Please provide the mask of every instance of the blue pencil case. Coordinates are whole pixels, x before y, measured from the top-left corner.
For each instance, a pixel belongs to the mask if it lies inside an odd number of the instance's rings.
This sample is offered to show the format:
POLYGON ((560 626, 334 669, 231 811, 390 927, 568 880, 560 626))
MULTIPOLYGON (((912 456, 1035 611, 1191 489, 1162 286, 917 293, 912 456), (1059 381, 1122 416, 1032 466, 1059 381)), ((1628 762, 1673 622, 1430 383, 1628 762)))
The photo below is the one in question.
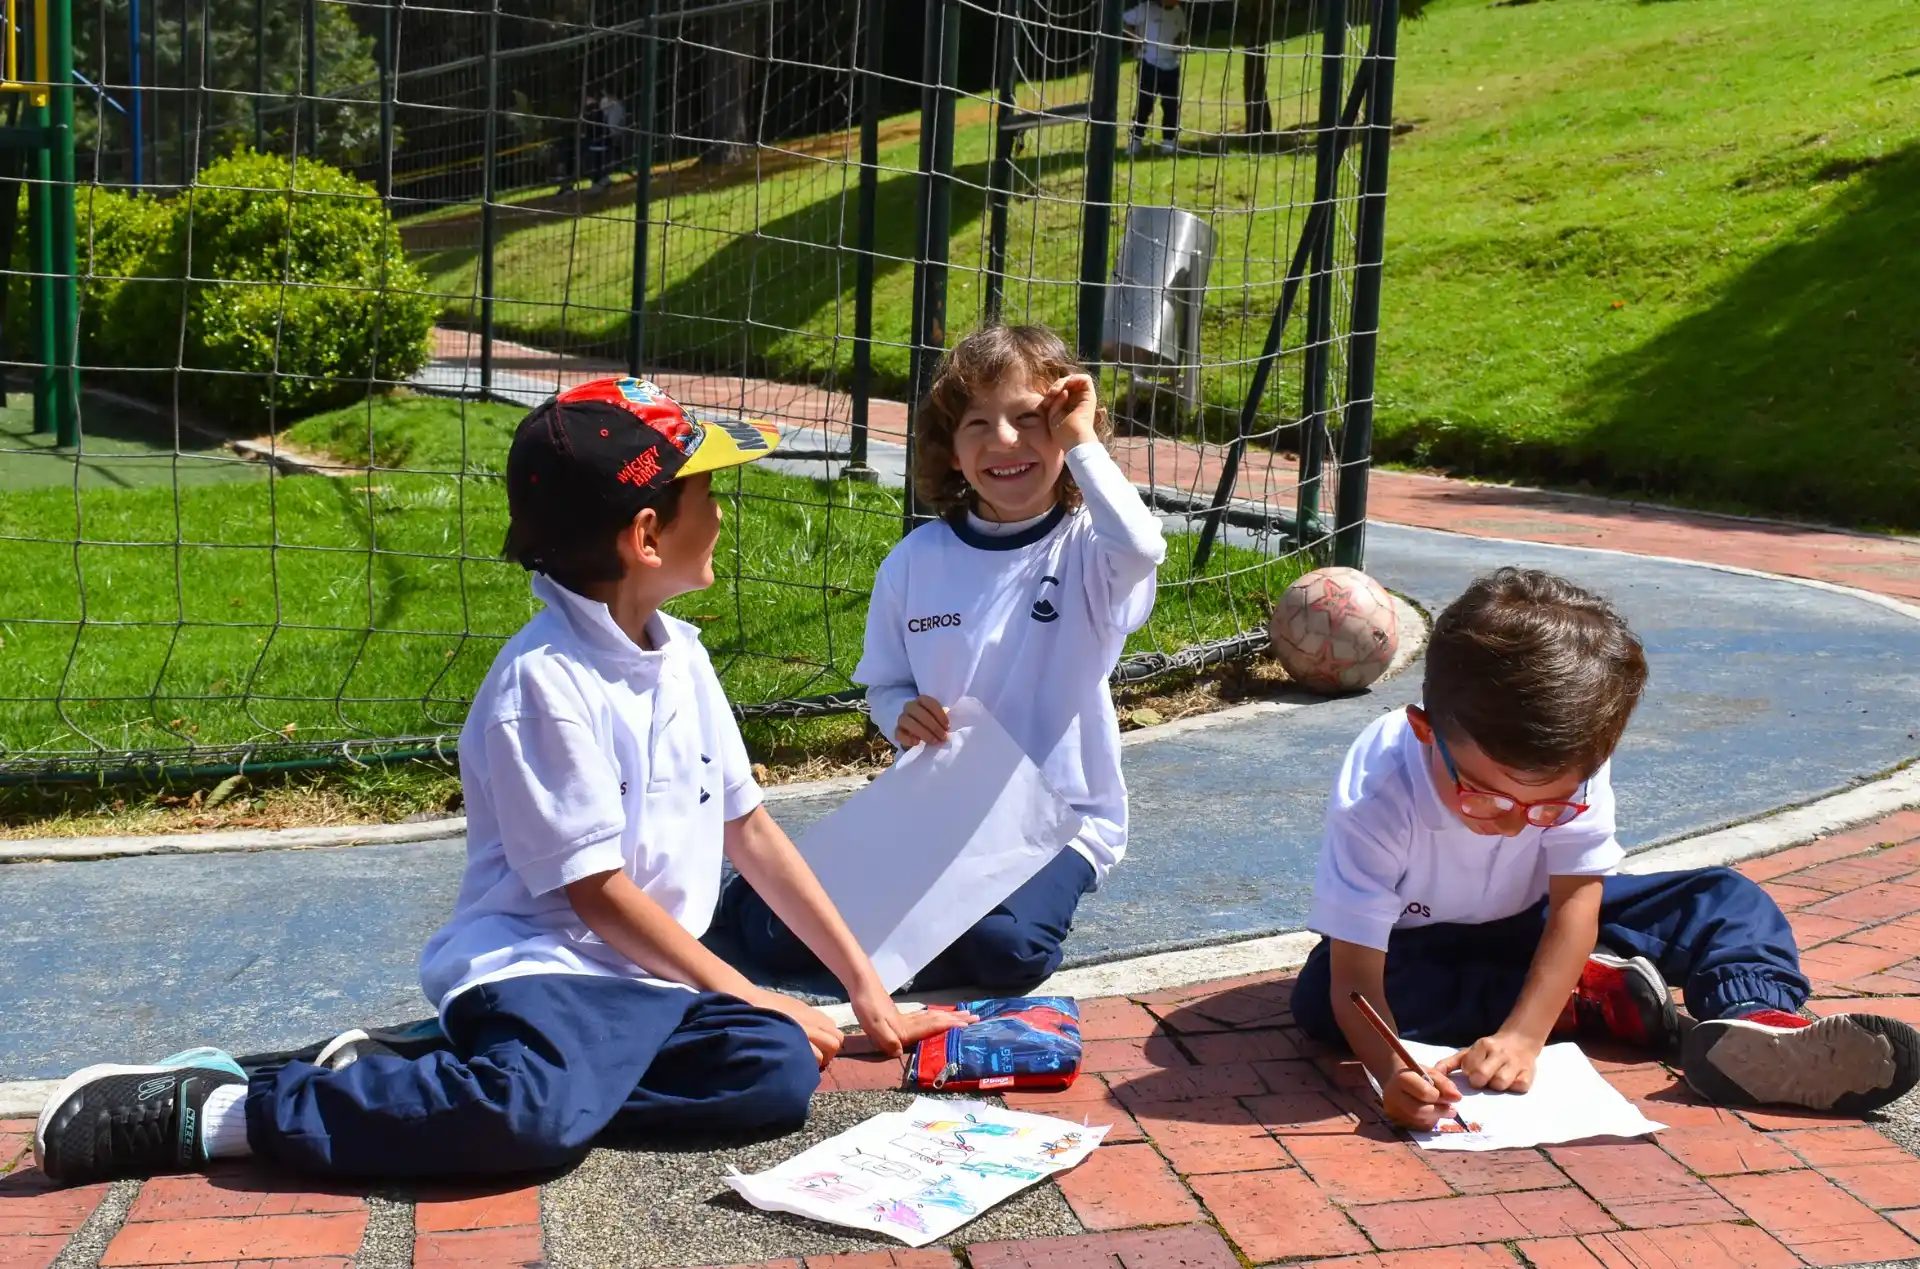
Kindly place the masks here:
POLYGON ((1082 1049, 1077 1002, 1070 997, 1047 996, 981 1000, 934 1008, 951 1008, 974 1014, 977 1022, 921 1041, 915 1048, 908 1069, 908 1086, 926 1090, 975 1091, 1010 1089, 1064 1089, 1073 1083, 1080 1070, 1082 1049))

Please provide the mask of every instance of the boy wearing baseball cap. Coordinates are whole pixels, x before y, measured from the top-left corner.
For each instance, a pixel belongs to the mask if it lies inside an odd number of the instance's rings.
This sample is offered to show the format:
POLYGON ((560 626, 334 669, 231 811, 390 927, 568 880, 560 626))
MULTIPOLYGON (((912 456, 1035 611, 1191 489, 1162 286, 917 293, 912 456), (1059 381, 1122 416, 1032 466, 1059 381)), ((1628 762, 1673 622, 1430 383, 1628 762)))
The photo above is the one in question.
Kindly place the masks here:
POLYGON ((545 608, 502 648, 473 703, 458 747, 468 820, 467 868, 452 917, 428 942, 419 961, 423 989, 437 1004, 449 1048, 407 1058, 350 1031, 318 1056, 247 1074, 222 1050, 197 1049, 149 1067, 95 1066, 71 1076, 51 1097, 36 1126, 36 1155, 50 1178, 71 1183, 193 1169, 214 1158, 252 1154, 302 1173, 403 1176, 520 1171, 569 1164, 609 1125, 654 1134, 766 1133, 797 1125, 842 1037, 828 1017, 800 1001, 757 987, 699 943, 718 900, 723 854, 839 977, 868 1036, 886 1053, 968 1020, 945 1011, 902 1016, 817 881, 762 804, 737 727, 695 628, 659 611, 665 600, 709 586, 721 515, 710 473, 769 454, 778 434, 762 424, 698 419, 644 380, 604 379, 561 392, 520 423, 508 456, 509 556, 528 570, 545 608))

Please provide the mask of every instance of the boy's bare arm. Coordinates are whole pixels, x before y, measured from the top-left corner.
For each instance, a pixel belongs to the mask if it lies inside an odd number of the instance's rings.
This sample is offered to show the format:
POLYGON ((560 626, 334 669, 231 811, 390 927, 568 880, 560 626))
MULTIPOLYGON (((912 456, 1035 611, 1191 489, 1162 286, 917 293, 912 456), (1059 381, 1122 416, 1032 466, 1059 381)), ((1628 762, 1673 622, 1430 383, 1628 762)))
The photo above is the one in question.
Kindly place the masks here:
POLYGON ((570 904, 590 930, 628 959, 659 976, 704 990, 732 995, 757 1006, 785 1013, 800 1023, 822 1064, 836 1055, 843 1041, 838 1029, 822 1012, 792 998, 762 989, 700 943, 623 872, 615 870, 583 878, 565 887, 570 904))
POLYGON ((973 1016, 950 1011, 930 1011, 903 1016, 886 991, 865 951, 861 948, 823 888, 788 837, 763 806, 725 826, 726 855, 768 906, 847 988, 849 1001, 868 1036, 882 1052, 892 1055, 930 1035, 973 1021, 973 1016))
POLYGON ((1386 998, 1384 983, 1385 952, 1332 938, 1330 942, 1331 996, 1335 1018, 1356 1056, 1374 1076, 1381 1087, 1383 1106, 1392 1122, 1408 1128, 1430 1129, 1459 1096, 1451 1081, 1405 1067, 1389 1045, 1351 1003, 1351 994, 1357 990, 1397 1032, 1386 998))
POLYGON ((1549 878, 1549 916, 1520 995, 1499 1033, 1476 1042, 1458 1058, 1458 1067, 1474 1086, 1524 1091, 1530 1086, 1538 1056, 1563 1010, 1596 944, 1602 888, 1601 877, 1568 875, 1549 878))

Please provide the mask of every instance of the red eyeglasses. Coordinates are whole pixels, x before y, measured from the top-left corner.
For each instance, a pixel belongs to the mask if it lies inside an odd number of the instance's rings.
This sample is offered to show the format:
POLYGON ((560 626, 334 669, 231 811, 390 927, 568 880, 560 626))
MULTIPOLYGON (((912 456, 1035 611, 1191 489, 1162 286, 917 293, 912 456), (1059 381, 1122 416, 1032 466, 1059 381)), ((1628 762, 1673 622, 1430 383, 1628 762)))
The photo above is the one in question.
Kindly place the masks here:
POLYGON ((1529 825, 1546 828, 1564 825, 1590 808, 1586 803, 1560 799, 1526 802, 1504 794, 1469 788, 1461 781, 1454 761, 1442 737, 1436 729, 1432 734, 1450 777, 1454 782, 1456 805, 1461 814, 1471 819, 1486 821, 1495 820, 1520 809, 1529 825))

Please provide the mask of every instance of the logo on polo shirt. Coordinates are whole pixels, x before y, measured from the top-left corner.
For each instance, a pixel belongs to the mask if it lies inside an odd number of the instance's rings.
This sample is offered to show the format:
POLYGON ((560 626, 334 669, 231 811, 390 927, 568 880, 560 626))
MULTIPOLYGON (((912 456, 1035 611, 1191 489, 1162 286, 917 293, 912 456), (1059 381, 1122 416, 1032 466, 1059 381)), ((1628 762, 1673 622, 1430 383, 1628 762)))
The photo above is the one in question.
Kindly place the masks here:
POLYGON ((909 619, 906 629, 911 633, 921 633, 943 628, 958 627, 962 625, 962 616, 958 611, 909 619))
POLYGON ((1427 919, 1431 919, 1432 914, 1429 906, 1418 902, 1412 902, 1407 905, 1402 914, 1407 917, 1416 916, 1427 919))
POLYGON ((1043 623, 1050 623, 1056 621, 1060 615, 1058 611, 1045 596, 1044 586, 1049 584, 1058 587, 1061 583, 1057 577, 1049 575, 1041 577, 1043 587, 1041 595, 1033 604, 1029 614, 1033 620, 1043 623))

